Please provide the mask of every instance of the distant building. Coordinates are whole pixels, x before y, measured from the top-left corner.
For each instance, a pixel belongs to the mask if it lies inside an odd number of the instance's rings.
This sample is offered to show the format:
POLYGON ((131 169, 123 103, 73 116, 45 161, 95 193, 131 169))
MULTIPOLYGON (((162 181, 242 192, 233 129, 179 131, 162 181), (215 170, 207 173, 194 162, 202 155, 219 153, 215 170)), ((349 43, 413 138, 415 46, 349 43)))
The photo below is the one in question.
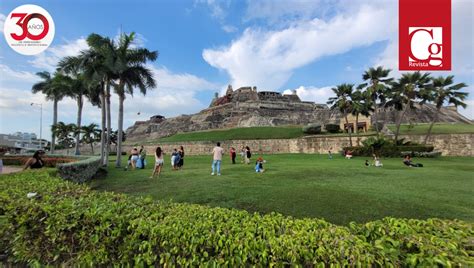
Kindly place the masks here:
POLYGON ((24 153, 37 150, 42 149, 48 146, 49 142, 43 139, 41 140, 37 139, 36 134, 32 133, 16 132, 12 134, 0 134, 0 147, 3 147, 7 151, 11 153, 24 153))

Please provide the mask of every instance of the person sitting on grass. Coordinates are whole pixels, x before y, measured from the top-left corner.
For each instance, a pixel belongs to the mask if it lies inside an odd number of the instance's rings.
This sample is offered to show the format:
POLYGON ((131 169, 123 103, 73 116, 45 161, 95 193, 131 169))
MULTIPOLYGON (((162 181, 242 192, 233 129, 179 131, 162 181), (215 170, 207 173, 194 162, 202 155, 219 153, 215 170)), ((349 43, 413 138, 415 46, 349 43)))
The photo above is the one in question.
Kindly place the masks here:
POLYGON ((375 168, 376 167, 383 167, 383 165, 379 157, 375 154, 373 154, 373 159, 375 168))
POLYGON ((164 153, 161 148, 162 147, 157 147, 156 151, 155 152, 155 164, 153 172, 151 177, 149 178, 154 178, 156 174, 158 177, 160 176, 162 167, 164 163, 164 153))
POLYGON ((34 154, 26 163, 23 170, 25 170, 29 168, 32 169, 39 169, 43 167, 44 167, 44 162, 42 158, 45 154, 46 153, 42 150, 39 150, 34 153, 34 154))
POLYGON ((406 166, 411 167, 423 167, 423 164, 419 163, 413 163, 411 159, 411 156, 410 155, 406 155, 403 160, 403 162, 406 166))
POLYGON ((351 150, 347 150, 345 153, 345 158, 347 159, 351 159, 353 155, 352 156, 352 151, 351 150))
POLYGON ((262 157, 259 157, 256 162, 255 171, 258 173, 262 173, 266 170, 263 167, 263 163, 267 163, 266 162, 262 157))

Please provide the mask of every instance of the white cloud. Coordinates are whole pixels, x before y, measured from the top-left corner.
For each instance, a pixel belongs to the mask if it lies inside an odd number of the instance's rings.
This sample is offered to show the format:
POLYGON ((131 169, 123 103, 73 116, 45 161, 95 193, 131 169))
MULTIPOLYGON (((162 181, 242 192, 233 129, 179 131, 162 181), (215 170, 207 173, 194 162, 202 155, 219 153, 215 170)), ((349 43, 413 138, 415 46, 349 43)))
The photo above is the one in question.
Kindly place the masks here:
POLYGON ((247 28, 240 38, 232 42, 229 46, 213 49, 204 49, 203 58, 212 66, 225 71, 231 76, 233 86, 257 85, 266 89, 279 89, 289 78, 295 69, 310 63, 324 56, 328 56, 346 52, 353 48, 371 44, 375 42, 387 39, 386 32, 388 28, 393 27, 392 22, 386 20, 387 11, 383 8, 377 8, 363 4, 355 12, 348 14, 340 14, 327 21, 316 19, 308 21, 299 21, 284 29, 271 31, 258 28, 247 28))
MULTIPOLYGON (((326 104, 328 98, 333 97, 334 95, 333 91, 330 89, 334 87, 332 86, 320 87, 321 88, 311 86, 307 87, 303 86, 301 86, 295 89, 294 89, 301 100, 306 101, 310 101, 321 104, 326 104)), ((284 91, 283 90, 283 94, 292 94, 293 90, 288 89, 284 91)))
POLYGON ((271 24, 275 24, 283 25, 286 23, 291 23, 292 21, 312 18, 316 16, 320 17, 324 17, 334 9, 338 1, 330 0, 314 0, 312 1, 304 0, 282 1, 266 0, 247 0, 247 8, 243 19, 246 21, 258 19, 262 19, 271 24))
POLYGON ((85 38, 81 37, 81 38, 74 40, 68 40, 63 44, 49 47, 48 49, 41 53, 35 56, 33 60, 29 61, 32 65, 34 67, 52 72, 56 69, 57 63, 63 58, 67 56, 73 56, 78 55, 80 51, 88 48, 88 46, 85 38))
POLYGON ((3 33, 4 31, 4 23, 6 19, 6 16, 4 14, 0 13, 0 33, 3 33))
POLYGON ((33 82, 38 80, 38 77, 33 73, 25 71, 17 71, 12 69, 8 66, 3 64, 0 64, 0 71, 1 75, 0 84, 4 82, 5 81, 13 81, 17 80, 23 82, 33 82))
MULTIPOLYGON (((125 100, 124 125, 125 129, 138 120, 146 120, 153 115, 160 114, 168 117, 195 112, 206 107, 209 103, 202 103, 195 97, 198 92, 211 90, 215 91, 221 87, 202 78, 188 73, 174 73, 164 67, 156 67, 149 65, 157 82, 157 88, 150 90, 145 97, 137 90, 132 98, 129 94, 125 100)), ((38 107, 31 107, 30 102, 43 103, 43 137, 50 137, 49 127, 52 123, 52 103, 46 100, 43 94, 34 94, 30 91, 33 81, 26 86, 22 86, 25 82, 21 72, 17 72, 8 68, 9 72, 15 74, 7 85, 3 76, 0 85, 0 133, 8 133, 18 131, 39 132, 39 127, 35 127, 39 124, 38 107)), ((76 123, 77 107, 76 100, 65 98, 59 104, 59 121, 70 123, 76 123)), ((83 124, 95 123, 100 124, 101 120, 101 114, 99 109, 90 105, 86 100, 83 110, 83 124)), ((111 98, 112 128, 117 129, 118 105, 118 98, 114 93, 111 98)))
POLYGON ((230 25, 224 25, 220 28, 223 28, 221 29, 227 33, 232 33, 237 31, 238 29, 237 27, 230 25))

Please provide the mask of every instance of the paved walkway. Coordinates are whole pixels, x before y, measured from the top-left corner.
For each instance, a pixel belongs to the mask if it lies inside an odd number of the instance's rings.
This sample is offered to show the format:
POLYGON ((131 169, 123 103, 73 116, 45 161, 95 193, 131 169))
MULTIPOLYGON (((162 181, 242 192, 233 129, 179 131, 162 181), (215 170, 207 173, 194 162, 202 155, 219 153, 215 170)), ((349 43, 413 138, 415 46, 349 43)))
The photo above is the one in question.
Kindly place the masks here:
POLYGON ((22 167, 14 166, 3 166, 2 173, 0 174, 6 174, 22 171, 23 168, 22 167))

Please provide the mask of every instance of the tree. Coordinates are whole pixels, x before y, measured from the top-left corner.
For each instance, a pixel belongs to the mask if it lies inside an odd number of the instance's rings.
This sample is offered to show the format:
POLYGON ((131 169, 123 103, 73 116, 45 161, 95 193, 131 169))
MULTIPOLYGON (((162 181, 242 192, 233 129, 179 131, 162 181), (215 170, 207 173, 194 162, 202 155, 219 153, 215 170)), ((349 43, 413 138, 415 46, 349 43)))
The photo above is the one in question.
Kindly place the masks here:
POLYGON ((351 95, 352 105, 351 114, 355 116, 356 117, 355 128, 355 133, 357 133, 358 129, 359 115, 367 116, 368 117, 370 116, 370 112, 373 111, 372 104, 370 97, 371 96, 368 96, 367 92, 363 92, 359 90, 357 90, 351 95))
POLYGON ((113 69, 115 64, 114 47, 114 42, 109 38, 93 33, 88 36, 87 41, 89 49, 81 52, 80 57, 82 60, 85 76, 85 78, 99 81, 100 88, 96 95, 97 99, 100 100, 101 113, 102 117, 101 124, 101 161, 104 166, 108 166, 108 161, 110 146, 110 136, 106 129, 111 129, 110 92, 110 84, 112 80, 116 79, 113 69))
POLYGON ((431 134, 434 123, 438 121, 440 111, 444 103, 451 104, 456 107, 460 106, 464 108, 468 105, 463 102, 469 94, 466 92, 460 92, 459 90, 467 86, 466 84, 460 83, 453 85, 454 81, 454 76, 450 75, 451 76, 444 77, 440 76, 436 78, 432 78, 430 86, 428 84, 427 90, 423 90, 421 94, 435 105, 436 109, 436 113, 431 123, 424 141, 424 144, 426 144, 431 134))
MULTIPOLYGON (((117 150, 119 135, 118 136, 118 131, 112 131, 110 137, 110 143, 115 145, 115 149, 117 150)), ((121 142, 125 142, 126 140, 126 133, 122 131, 122 133, 121 138, 122 136, 121 142)))
MULTIPOLYGON (((53 101, 53 125, 57 124, 58 116, 58 102, 62 100, 66 93, 61 87, 62 80, 62 76, 56 72, 52 77, 49 72, 43 71, 45 72, 39 72, 35 74, 44 80, 37 83, 32 86, 32 92, 36 94, 40 92, 44 94, 47 100, 53 101)), ((50 151, 54 154, 56 136, 52 132, 51 146, 50 151)))
POLYGON ((400 130, 401 123, 408 109, 414 108, 414 104, 417 100, 421 99, 420 104, 427 100, 423 98, 421 93, 421 89, 426 88, 430 80, 431 80, 430 73, 422 73, 418 71, 411 73, 406 73, 402 74, 402 77, 398 79, 398 81, 392 83, 391 100, 386 104, 389 106, 393 106, 396 110, 400 111, 396 123, 395 143, 396 141, 397 143, 400 130))
MULTIPOLYGON (((331 105, 331 109, 336 109, 340 111, 345 119, 346 124, 349 125, 348 119, 348 115, 352 110, 353 103, 351 99, 354 89, 354 84, 341 84, 331 90, 336 94, 336 97, 330 97, 327 103, 331 105)), ((348 130, 350 146, 353 147, 351 132, 353 131, 349 128, 348 130)))
POLYGON ((75 124, 66 124, 62 122, 58 122, 58 123, 51 126, 51 131, 58 139, 58 144, 62 146, 68 150, 74 145, 74 136, 77 131, 77 128, 75 124))
POLYGON ((127 93, 133 96, 134 88, 138 88, 143 95, 146 95, 147 89, 155 88, 156 84, 152 73, 144 64, 148 61, 156 61, 158 54, 156 51, 150 51, 144 48, 132 48, 131 45, 134 39, 135 33, 128 34, 122 34, 115 49, 115 64, 112 69, 117 77, 118 79, 118 83, 114 85, 115 91, 119 97, 118 129, 117 146, 117 152, 116 167, 121 167, 121 157, 123 134, 124 101, 127 93))
POLYGON ((93 146, 95 142, 100 141, 101 133, 100 129, 99 129, 97 124, 93 123, 90 124, 86 126, 81 127, 82 136, 81 141, 86 144, 90 144, 91 148, 92 155, 94 155, 94 146, 93 146))
POLYGON ((390 69, 384 69, 381 65, 375 68, 371 67, 369 70, 365 71, 362 77, 364 81, 367 81, 367 83, 362 84, 358 87, 362 88, 367 87, 366 90, 369 96, 374 107, 374 115, 375 129, 378 135, 380 131, 378 125, 379 119, 379 107, 384 106, 386 99, 386 92, 390 84, 393 80, 393 78, 388 78, 391 71, 390 69), (380 104, 376 103, 380 100, 380 104))

